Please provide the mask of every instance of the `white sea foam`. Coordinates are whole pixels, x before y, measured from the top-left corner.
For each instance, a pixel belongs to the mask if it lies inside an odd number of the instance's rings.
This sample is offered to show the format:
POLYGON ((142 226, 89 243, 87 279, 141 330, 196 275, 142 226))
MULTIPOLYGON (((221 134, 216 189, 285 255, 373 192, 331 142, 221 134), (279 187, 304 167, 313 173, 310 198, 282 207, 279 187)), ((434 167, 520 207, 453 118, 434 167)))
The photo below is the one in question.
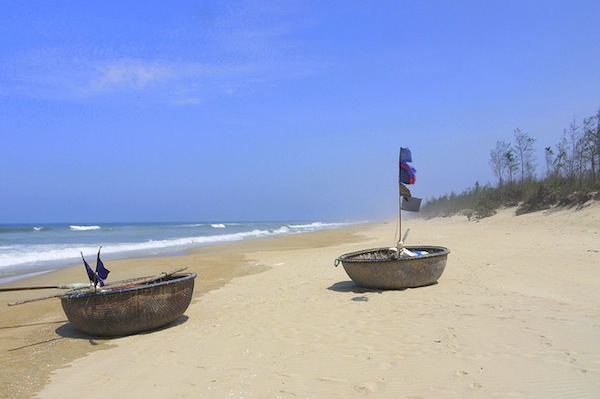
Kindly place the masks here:
POLYGON ((340 227, 348 225, 348 223, 331 223, 317 222, 313 222, 315 223, 303 224, 291 224, 288 226, 295 229, 312 230, 320 229, 333 228, 340 227))
MULTIPOLYGON (((151 240, 143 242, 133 242, 104 245, 102 250, 103 256, 118 255, 130 256, 140 254, 153 254, 165 251, 176 250, 199 246, 270 236, 287 234, 290 230, 286 225, 274 230, 261 230, 257 229, 250 231, 228 234, 186 237, 160 240, 151 240)), ((26 245, 0 246, 0 268, 9 267, 40 262, 78 261, 81 252, 85 254, 96 254, 98 250, 98 245, 48 244, 44 245, 26 245)))
POLYGON ((272 233, 277 234, 285 234, 290 232, 290 227, 286 226, 282 226, 276 229, 272 230, 272 233))
POLYGON ((101 227, 97 225, 90 225, 86 226, 82 225, 70 225, 69 228, 74 231, 82 231, 97 230, 101 229, 101 227))
POLYGON ((103 228, 97 225, 69 225, 68 230, 75 231, 100 230, 97 237, 92 240, 86 235, 69 234, 65 235, 59 228, 52 228, 37 232, 30 231, 36 235, 35 241, 21 243, 17 241, 7 245, 0 245, 0 278, 43 270, 50 270, 81 262, 80 252, 93 261, 100 245, 104 246, 102 251, 104 260, 141 256, 151 256, 171 252, 178 252, 190 248, 250 239, 295 234, 338 227, 347 224, 341 223, 276 224, 270 223, 231 223, 208 223, 192 225, 159 225, 155 226, 156 233, 146 234, 149 227, 141 224, 139 231, 133 226, 119 230, 119 226, 108 225, 103 228), (159 238, 171 234, 173 227, 184 230, 174 230, 184 236, 166 238, 159 238), (138 241, 140 232, 144 232, 145 236, 157 238, 138 241), (44 243, 40 243, 39 234, 49 234, 44 243), (195 229, 184 229, 189 226, 195 226, 195 229))

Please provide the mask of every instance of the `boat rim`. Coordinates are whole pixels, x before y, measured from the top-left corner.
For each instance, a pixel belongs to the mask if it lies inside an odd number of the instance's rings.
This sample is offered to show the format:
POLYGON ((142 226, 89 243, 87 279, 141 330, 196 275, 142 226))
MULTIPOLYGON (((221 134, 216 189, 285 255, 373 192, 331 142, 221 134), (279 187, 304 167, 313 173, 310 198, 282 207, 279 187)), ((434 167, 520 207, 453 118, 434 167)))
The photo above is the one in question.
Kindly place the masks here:
MULTIPOLYGON (((399 259, 395 259, 392 261, 408 261, 412 260, 436 257, 447 255, 451 252, 447 247, 428 245, 415 245, 413 246, 406 246, 402 247, 411 250, 418 250, 437 249, 442 251, 417 256, 399 259)), ((343 262, 356 263, 365 263, 388 262, 391 260, 362 259, 352 259, 351 257, 367 253, 385 250, 388 250, 393 247, 380 247, 378 248, 374 248, 357 251, 341 255, 336 259, 343 262)))
MULTIPOLYGON (((75 299, 92 296, 104 295, 108 295, 144 289, 160 286, 178 283, 189 279, 193 279, 197 277, 197 273, 184 273, 184 275, 174 275, 175 278, 163 281, 161 281, 149 284, 136 285, 132 287, 129 287, 112 290, 109 289, 104 291, 88 292, 83 293, 67 294, 61 298, 66 299, 75 299)), ((134 278, 131 283, 134 284, 135 282, 134 278)))

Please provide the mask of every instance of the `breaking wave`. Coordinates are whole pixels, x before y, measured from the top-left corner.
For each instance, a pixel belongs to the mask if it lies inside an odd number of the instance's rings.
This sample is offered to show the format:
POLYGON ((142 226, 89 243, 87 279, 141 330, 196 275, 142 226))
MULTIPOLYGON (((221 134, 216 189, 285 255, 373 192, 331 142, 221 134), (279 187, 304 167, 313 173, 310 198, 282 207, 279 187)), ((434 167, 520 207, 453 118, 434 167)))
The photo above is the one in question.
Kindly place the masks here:
POLYGON ((26 274, 47 271, 81 263, 81 253, 94 259, 99 247, 102 246, 103 260, 137 257, 158 256, 162 254, 177 253, 193 248, 231 242, 297 234, 341 227, 349 223, 236 223, 228 222, 224 223, 172 224, 105 225, 102 229, 99 225, 46 225, 43 229, 37 230, 42 225, 16 226, 0 226, 4 241, 0 241, 0 282, 12 276, 22 276, 26 274), (94 234, 73 234, 69 232, 84 232, 95 230, 94 234), (32 234, 30 240, 26 234, 32 234))
POLYGON ((82 225, 70 225, 69 228, 70 230, 77 231, 84 231, 97 230, 101 229, 101 227, 97 225, 88 225, 90 226, 82 225))
MULTIPOLYGON (((206 234, 176 238, 149 240, 141 242, 124 242, 108 244, 102 243, 102 239, 98 237, 99 243, 80 244, 72 243, 59 244, 55 243, 39 244, 35 245, 29 244, 0 245, 0 269, 27 264, 44 263, 51 263, 80 262, 80 252, 87 254, 96 254, 99 246, 103 245, 103 256, 113 258, 160 254, 160 253, 184 250, 188 248, 252 239, 275 236, 295 234, 342 226, 344 223, 312 223, 304 225, 294 225, 288 224, 270 229, 264 229, 260 228, 228 234, 206 234)), ((76 226, 72 225, 68 227, 75 231, 98 230, 101 226, 76 226)), ((223 229, 224 224, 211 224, 212 228, 223 229)))

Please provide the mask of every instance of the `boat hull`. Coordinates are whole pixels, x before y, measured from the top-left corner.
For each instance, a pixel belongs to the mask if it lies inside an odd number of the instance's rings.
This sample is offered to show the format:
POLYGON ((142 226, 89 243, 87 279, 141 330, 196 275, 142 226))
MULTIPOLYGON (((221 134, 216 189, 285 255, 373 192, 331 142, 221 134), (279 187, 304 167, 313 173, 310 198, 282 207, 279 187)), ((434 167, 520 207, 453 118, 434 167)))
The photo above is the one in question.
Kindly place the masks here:
POLYGON ((134 285, 127 288, 66 296, 61 298, 62 307, 70 323, 77 329, 85 333, 98 336, 120 336, 133 334, 162 327, 175 321, 185 312, 191 301, 196 273, 186 273, 172 276, 164 280, 145 285, 134 285))
POLYGON ((348 276, 357 284, 363 287, 385 290, 390 289, 401 289, 418 287, 435 284, 444 272, 449 252, 448 248, 433 246, 405 246, 412 251, 425 251, 429 254, 397 259, 390 259, 390 253, 389 248, 378 248, 359 251, 342 255, 336 261, 341 262, 348 276))

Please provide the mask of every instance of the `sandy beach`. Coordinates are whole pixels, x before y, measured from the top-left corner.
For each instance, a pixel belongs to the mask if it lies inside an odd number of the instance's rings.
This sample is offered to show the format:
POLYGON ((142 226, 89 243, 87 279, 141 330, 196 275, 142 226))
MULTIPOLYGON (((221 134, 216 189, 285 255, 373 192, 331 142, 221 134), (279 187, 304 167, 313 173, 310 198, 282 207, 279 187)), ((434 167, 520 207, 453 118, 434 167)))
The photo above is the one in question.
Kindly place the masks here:
MULTIPOLYGON (((6 303, 53 291, 0 293, 3 320, 0 324, 0 398, 98 398, 113 397, 150 398, 600 398, 600 204, 591 204, 579 210, 551 210, 516 217, 512 208, 480 221, 470 221, 465 217, 403 220, 403 228, 411 228, 407 245, 443 245, 451 250, 445 272, 435 286, 384 292, 357 287, 341 267, 333 267, 336 256, 357 250, 394 244, 396 222, 364 224, 329 231, 223 245, 195 250, 184 256, 116 261, 108 263, 113 280, 153 274, 185 265, 198 274, 192 303, 179 323, 159 331, 114 339, 89 338, 70 327, 57 298, 7 308, 6 303)), ((81 281, 84 276, 81 265, 8 285, 17 286, 81 281)))

